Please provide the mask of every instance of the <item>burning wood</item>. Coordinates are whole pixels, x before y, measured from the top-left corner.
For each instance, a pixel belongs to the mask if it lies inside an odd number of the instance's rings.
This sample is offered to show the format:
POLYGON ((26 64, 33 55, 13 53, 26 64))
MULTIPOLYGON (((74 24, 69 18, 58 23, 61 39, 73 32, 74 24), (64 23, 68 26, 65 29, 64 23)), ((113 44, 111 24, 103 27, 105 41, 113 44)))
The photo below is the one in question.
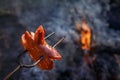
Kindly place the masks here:
POLYGON ((91 42, 91 30, 88 26, 84 20, 83 19, 81 26, 80 23, 76 23, 76 27, 79 33, 80 33, 80 37, 78 42, 81 44, 81 48, 83 49, 84 53, 84 58, 86 63, 89 64, 90 62, 90 58, 89 60, 90 52, 89 54, 91 42))

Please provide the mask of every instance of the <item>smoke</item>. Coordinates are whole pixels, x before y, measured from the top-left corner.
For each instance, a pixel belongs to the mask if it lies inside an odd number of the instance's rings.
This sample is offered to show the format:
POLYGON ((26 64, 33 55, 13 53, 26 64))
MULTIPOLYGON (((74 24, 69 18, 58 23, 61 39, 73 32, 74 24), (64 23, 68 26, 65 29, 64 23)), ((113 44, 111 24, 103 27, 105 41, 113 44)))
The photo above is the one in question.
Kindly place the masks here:
MULTIPOLYGON (((107 52, 106 51, 99 53, 93 51, 94 54, 96 54, 96 59, 93 63, 92 68, 87 65, 86 65, 84 60, 82 57, 82 53, 83 53, 80 47, 76 42, 78 39, 79 35, 76 31, 75 29, 75 25, 76 21, 81 23, 82 19, 86 20, 87 23, 90 27, 92 31, 92 47, 101 46, 99 47, 106 46, 117 48, 119 48, 120 40, 119 34, 120 35, 119 30, 117 33, 115 30, 109 29, 109 25, 107 21, 107 13, 110 9, 109 0, 60 0, 62 1, 56 0, 37 0, 35 1, 31 0, 27 1, 21 0, 12 0, 12 2, 16 2, 8 6, 17 16, 19 20, 19 22, 26 26, 27 30, 34 31, 37 27, 38 26, 42 24, 43 26, 46 30, 47 34, 52 33, 50 32, 55 32, 55 35, 54 35, 46 40, 50 45, 54 45, 57 41, 63 37, 65 37, 65 40, 60 44, 56 47, 57 49, 61 54, 63 58, 61 61, 55 61, 54 68, 53 70, 49 71, 42 70, 37 67, 36 67, 29 69, 22 69, 19 76, 20 76, 19 80, 48 80, 111 80, 109 79, 117 80, 117 79, 119 72, 119 67, 114 57, 107 52)), ((27 55, 23 58, 23 62, 26 63, 31 62, 31 60, 27 55)))

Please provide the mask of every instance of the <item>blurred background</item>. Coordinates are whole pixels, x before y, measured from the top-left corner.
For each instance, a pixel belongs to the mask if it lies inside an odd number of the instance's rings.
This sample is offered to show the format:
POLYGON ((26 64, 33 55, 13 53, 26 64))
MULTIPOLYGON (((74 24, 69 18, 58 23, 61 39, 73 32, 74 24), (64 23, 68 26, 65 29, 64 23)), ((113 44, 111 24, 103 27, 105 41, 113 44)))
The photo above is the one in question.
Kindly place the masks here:
MULTIPOLYGON (((0 80, 1 80, 10 72, 17 66, 17 56, 23 51, 24 51, 23 47, 20 42, 21 36, 26 30, 33 31, 40 25, 44 25, 43 26, 46 30, 46 35, 50 34, 51 32, 55 32, 55 35, 54 35, 47 39, 47 41, 50 45, 54 45, 58 40, 64 36, 65 36, 65 40, 60 44, 55 48, 61 53, 61 54, 63 58, 61 61, 55 61, 54 67, 53 69, 49 71, 45 70, 42 70, 37 67, 35 67, 28 69, 23 68, 16 72, 10 79, 11 80, 119 80, 120 78, 120 60, 119 62, 120 56, 120 4, 120 0, 0 0, 0 80), (93 61, 92 62, 92 66, 87 65, 85 60, 84 59, 84 51, 81 47, 81 43, 78 42, 81 35, 78 30, 77 25, 80 25, 83 19, 86 21, 86 25, 88 25, 88 28, 91 29, 91 33, 89 33, 93 36, 90 38, 91 42, 90 46, 89 54, 95 56, 95 60, 93 61)), ((23 63, 28 63, 33 62, 27 53, 22 59, 23 63)))

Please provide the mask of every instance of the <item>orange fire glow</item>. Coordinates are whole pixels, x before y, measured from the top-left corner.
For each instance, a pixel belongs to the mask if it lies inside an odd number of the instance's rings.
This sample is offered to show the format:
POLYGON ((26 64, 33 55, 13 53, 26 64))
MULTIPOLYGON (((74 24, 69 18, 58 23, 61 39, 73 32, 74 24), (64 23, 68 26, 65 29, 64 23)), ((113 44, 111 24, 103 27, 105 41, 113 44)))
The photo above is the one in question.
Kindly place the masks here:
POLYGON ((79 43, 82 44, 81 47, 85 52, 86 50, 84 57, 87 64, 90 62, 89 59, 89 54, 90 56, 89 52, 91 44, 91 30, 89 26, 88 26, 84 20, 83 19, 82 24, 78 23, 76 23, 76 27, 80 34, 80 36, 79 43), (86 54, 86 52, 87 52, 87 53, 86 54))
POLYGON ((83 50, 88 50, 89 51, 90 50, 91 40, 91 30, 89 26, 87 25, 85 21, 82 21, 82 22, 81 26, 80 23, 76 23, 76 27, 78 31, 79 31, 81 36, 80 37, 79 42, 83 45, 81 46, 83 50))
POLYGON ((91 30, 88 26, 85 21, 82 21, 82 24, 81 37, 82 49, 90 51, 88 50, 90 50, 91 38, 91 30))

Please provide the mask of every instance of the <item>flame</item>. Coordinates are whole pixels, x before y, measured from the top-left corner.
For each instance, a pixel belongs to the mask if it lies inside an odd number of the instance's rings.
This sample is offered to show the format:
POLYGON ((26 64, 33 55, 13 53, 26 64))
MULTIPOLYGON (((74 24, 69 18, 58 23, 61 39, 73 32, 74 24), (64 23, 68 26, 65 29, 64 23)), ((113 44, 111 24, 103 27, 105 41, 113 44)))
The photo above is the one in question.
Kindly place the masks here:
POLYGON ((78 23, 76 23, 76 27, 80 34, 80 36, 79 43, 82 44, 81 47, 84 51, 84 58, 87 64, 91 63, 90 62, 90 57, 89 59, 90 52, 89 54, 91 42, 91 30, 89 26, 88 26, 84 20, 83 19, 82 24, 78 23))
POLYGON ((81 36, 81 40, 80 38, 81 42, 82 46, 81 46, 83 50, 88 50, 89 51, 90 50, 91 40, 91 30, 88 25, 87 25, 85 21, 82 21, 82 25, 81 36))
POLYGON ((90 50, 91 40, 91 30, 89 26, 88 26, 84 20, 83 19, 82 24, 78 23, 76 23, 76 27, 78 32, 80 33, 80 37, 79 42, 80 43, 82 44, 81 48, 84 50, 90 51, 88 50, 90 50))

